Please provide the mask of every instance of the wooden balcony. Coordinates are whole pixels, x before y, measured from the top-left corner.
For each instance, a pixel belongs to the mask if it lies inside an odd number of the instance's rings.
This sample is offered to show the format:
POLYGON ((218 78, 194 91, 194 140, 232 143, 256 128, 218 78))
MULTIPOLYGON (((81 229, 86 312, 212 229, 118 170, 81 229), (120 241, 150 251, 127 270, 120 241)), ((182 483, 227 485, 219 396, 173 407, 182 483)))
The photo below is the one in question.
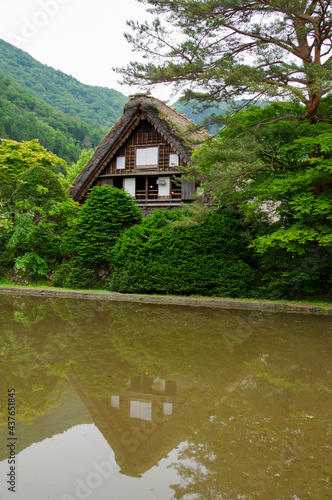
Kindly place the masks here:
POLYGON ((181 199, 181 188, 173 188, 171 191, 171 198, 174 199, 181 199))
POLYGON ((158 200, 181 199, 181 188, 179 189, 172 189, 171 196, 158 196, 158 190, 151 189, 147 191, 148 190, 136 190, 136 192, 135 196, 138 201, 153 200, 158 200))

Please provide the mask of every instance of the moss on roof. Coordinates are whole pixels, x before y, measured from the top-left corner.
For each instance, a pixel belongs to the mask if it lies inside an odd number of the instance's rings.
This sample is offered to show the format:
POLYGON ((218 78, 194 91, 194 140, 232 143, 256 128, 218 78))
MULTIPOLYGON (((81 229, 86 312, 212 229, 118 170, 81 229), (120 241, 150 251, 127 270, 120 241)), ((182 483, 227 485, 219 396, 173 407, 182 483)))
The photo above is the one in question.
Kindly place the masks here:
POLYGON ((210 136, 206 130, 198 126, 184 115, 179 114, 175 109, 170 107, 164 102, 152 97, 141 97, 135 99, 140 99, 143 107, 145 107, 151 110, 152 106, 158 112, 157 117, 168 131, 169 135, 179 140, 186 148, 191 156, 194 149, 203 143, 210 136))

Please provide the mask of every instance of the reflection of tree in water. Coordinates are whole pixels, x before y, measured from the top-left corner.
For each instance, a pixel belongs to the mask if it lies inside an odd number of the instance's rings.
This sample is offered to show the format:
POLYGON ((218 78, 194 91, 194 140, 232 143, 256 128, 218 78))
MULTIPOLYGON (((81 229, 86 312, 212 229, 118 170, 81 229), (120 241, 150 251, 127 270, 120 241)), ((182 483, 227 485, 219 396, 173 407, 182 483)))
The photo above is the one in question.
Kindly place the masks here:
MULTIPOLYGON (((61 364, 73 365, 77 374, 84 380, 86 390, 92 394, 98 386, 100 397, 125 389, 126 384, 138 371, 147 370, 154 377, 168 378, 176 374, 189 376, 201 383, 219 384, 218 372, 222 379, 232 377, 234 363, 242 363, 244 359, 235 359, 231 352, 246 342, 254 332, 251 313, 227 311, 188 307, 152 305, 141 305, 137 303, 120 303, 74 299, 29 297, 3 297, 4 324, 8 318, 13 327, 21 326, 21 332, 14 335, 26 339, 28 344, 25 350, 24 359, 30 356, 29 366, 32 372, 39 364, 46 365, 49 371, 59 368, 62 375, 61 364), (219 352, 220 358, 215 357, 215 351, 219 352)), ((19 361, 22 361, 22 347, 14 350, 19 361)))
POLYGON ((140 371, 148 371, 153 378, 171 378, 175 376, 186 376, 210 385, 224 383, 227 377, 233 377, 234 362, 244 364, 242 359, 235 361, 230 355, 230 350, 246 341, 252 333, 243 327, 248 313, 240 313, 241 322, 229 311, 214 311, 208 308, 204 309, 169 306, 142 305, 138 303, 124 303, 95 301, 71 300, 62 299, 60 315, 67 320, 66 334, 71 336, 67 351, 76 374, 79 376, 88 394, 101 398, 124 391, 127 383, 140 371), (215 356, 216 350, 220 355, 220 359, 215 356), (218 373, 222 380, 217 380, 218 373))
MULTIPOLYGON (((63 393, 62 388, 64 374, 66 370, 66 360, 60 356, 61 349, 56 343, 54 331, 54 316, 48 309, 46 300, 37 301, 32 296, 23 298, 2 296, 0 302, 1 329, 0 334, 0 354, 1 358, 0 371, 0 406, 4 411, 7 405, 7 389, 12 386, 16 391, 16 399, 20 409, 17 413, 17 421, 28 423, 37 416, 46 412, 51 408, 59 404, 63 393)), ((8 420, 5 411, 1 415, 1 423, 5 424, 8 420)))
POLYGON ((186 307, 64 299, 0 297, 1 334, 0 403, 5 409, 8 384, 17 387, 20 404, 19 419, 27 423, 61 401, 61 384, 69 370, 74 370, 85 395, 101 400, 125 393, 129 384, 140 371, 148 372, 153 379, 180 380, 189 402, 167 419, 173 432, 189 445, 180 453, 183 460, 175 464, 184 482, 173 486, 176 499, 191 495, 195 498, 237 498, 273 497, 289 498, 290 484, 301 499, 311 492, 311 498, 327 498, 327 489, 332 473, 329 459, 331 434, 331 387, 326 385, 326 372, 330 370, 331 338, 326 325, 329 318, 306 317, 293 315, 280 315, 186 307), (293 329, 298 321, 299 329, 293 329))
MULTIPOLYGON (((288 347, 280 345, 277 352, 264 355, 248 364, 248 373, 245 378, 228 387, 228 392, 211 411, 210 418, 205 419, 188 440, 186 448, 179 453, 179 461, 173 465, 182 478, 181 483, 172 486, 176 498, 222 499, 227 498, 328 498, 331 492, 332 468, 331 464, 332 408, 330 402, 332 387, 320 382, 318 372, 316 381, 308 383, 306 370, 301 371, 286 354, 288 347)), ((312 357, 321 358, 319 367, 314 362, 306 367, 309 371, 321 371, 321 365, 326 367, 324 351, 318 352, 317 347, 312 357)))
POLYGON ((137 374, 137 368, 121 358, 114 348, 112 338, 115 327, 112 317, 109 313, 105 302, 101 301, 74 300, 66 299, 61 306, 61 315, 67 319, 65 339, 70 338, 67 349, 70 359, 71 367, 80 378, 86 393, 93 397, 104 398, 115 392, 125 390, 127 382, 137 374))
MULTIPOLYGON (((10 349, 12 354, 1 361, 0 376, 1 380, 0 387, 1 394, 0 399, 0 405, 3 410, 0 414, 0 424, 6 424, 7 420, 6 408, 7 404, 7 389, 12 387, 15 388, 19 409, 17 415, 17 420, 26 423, 28 423, 36 417, 46 412, 51 408, 59 404, 63 393, 62 391, 64 366, 57 366, 57 373, 48 373, 45 378, 45 368, 44 363, 45 359, 39 357, 38 351, 34 351, 28 345, 28 354, 24 356, 24 348, 20 351, 25 360, 20 361, 21 355, 16 357, 12 344, 10 349)), ((46 366, 46 372, 50 367, 46 366)), ((3 336, 1 336, 1 343, 3 340, 3 336)))
POLYGON ((16 310, 14 313, 14 320, 18 323, 20 323, 25 326, 29 326, 34 324, 38 324, 45 316, 47 312, 47 308, 45 304, 38 305, 32 308, 31 309, 24 304, 24 307, 19 308, 25 310, 16 310))
POLYGON ((177 306, 151 305, 135 303, 119 303, 116 308, 112 305, 108 306, 112 319, 111 339, 115 349, 121 357, 136 366, 138 370, 146 370, 154 377, 169 378, 171 374, 181 374, 206 383, 213 384, 218 383, 215 376, 222 373, 224 377, 228 370, 236 361, 231 354, 234 346, 240 345, 250 337, 252 330, 246 330, 246 322, 247 312, 239 312, 201 308, 177 306))
MULTIPOLYGON (((76 372, 83 380, 86 391, 101 398, 125 388, 128 380, 137 373, 136 368, 121 360, 114 351, 111 341, 111 330, 110 319, 104 304, 98 301, 2 295, 0 299, 1 328, 0 335, 0 350, 1 362, 0 371, 2 387, 0 397, 1 408, 5 410, 8 385, 15 387, 20 405, 19 420, 26 423, 60 403, 62 394, 61 386, 70 367, 74 367, 76 372)), ((1 416, 1 422, 7 422, 5 411, 1 416)))
MULTIPOLYGON (((136 370, 148 370, 150 377, 173 378, 183 380, 186 376, 197 384, 185 396, 190 398, 190 406, 186 408, 181 420, 175 418, 172 432, 189 442, 188 448, 181 453, 185 461, 176 465, 184 480, 185 486, 175 485, 174 489, 178 498, 193 494, 197 498, 233 498, 240 494, 253 498, 277 487, 281 472, 287 472, 285 483, 293 481, 293 468, 301 478, 302 449, 310 450, 304 434, 310 430, 310 419, 297 414, 304 392, 309 392, 308 415, 311 405, 315 405, 317 389, 328 391, 314 381, 309 389, 306 379, 308 372, 315 369, 307 364, 306 369, 301 371, 293 352, 299 342, 306 343, 306 351, 311 358, 319 357, 324 341, 311 345, 312 334, 299 337, 290 333, 294 316, 283 317, 287 341, 276 334, 280 328, 276 315, 265 315, 263 323, 257 314, 243 313, 239 314, 228 311, 195 310, 188 308, 149 306, 134 304, 109 304, 111 318, 109 330, 106 335, 123 363, 127 362, 131 369, 127 373, 129 381, 136 370), (270 365, 274 381, 269 380, 257 367, 270 365), (289 417, 285 425, 285 419, 289 414, 294 415, 293 420, 289 417), (186 465, 189 458, 191 466, 186 465)), ((323 414, 324 427, 329 428, 329 416, 323 414)), ((311 474, 313 481, 318 481, 319 472, 311 474)), ((311 320, 309 319, 307 331, 312 332, 311 320)), ((325 478, 327 473, 325 467, 320 469, 325 478)), ((324 493, 324 484, 320 484, 320 492, 324 493)), ((121 385, 115 394, 121 394, 121 385)), ((285 495, 289 491, 285 484, 285 495)), ((303 349, 297 356, 303 356, 303 349)))

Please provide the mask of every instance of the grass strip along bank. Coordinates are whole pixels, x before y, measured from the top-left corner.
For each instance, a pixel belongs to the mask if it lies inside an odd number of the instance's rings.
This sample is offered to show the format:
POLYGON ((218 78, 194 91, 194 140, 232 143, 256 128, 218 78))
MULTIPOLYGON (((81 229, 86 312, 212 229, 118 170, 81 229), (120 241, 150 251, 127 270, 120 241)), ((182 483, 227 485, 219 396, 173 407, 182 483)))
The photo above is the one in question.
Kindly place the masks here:
POLYGON ((315 314, 332 315, 332 304, 324 303, 297 302, 285 301, 251 300, 210 297, 190 296, 155 295, 139 294, 127 294, 117 293, 100 290, 72 290, 57 288, 3 285, 0 285, 0 293, 5 294, 65 297, 114 301, 122 301, 146 303, 159 304, 170 304, 203 307, 211 307, 235 309, 261 310, 275 312, 291 312, 311 314, 315 314))

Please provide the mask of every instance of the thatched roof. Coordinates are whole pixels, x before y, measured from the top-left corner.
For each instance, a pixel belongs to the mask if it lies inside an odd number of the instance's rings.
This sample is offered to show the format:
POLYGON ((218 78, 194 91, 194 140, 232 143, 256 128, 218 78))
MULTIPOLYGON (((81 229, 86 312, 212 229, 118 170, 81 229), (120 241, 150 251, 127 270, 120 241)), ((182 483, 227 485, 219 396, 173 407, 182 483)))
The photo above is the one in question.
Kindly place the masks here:
POLYGON ((79 175, 74 179, 70 194, 74 200, 82 199, 95 180, 106 165, 128 138, 130 134, 137 126, 142 118, 147 119, 158 131, 175 149, 184 163, 190 166, 190 158, 193 150, 203 143, 210 136, 205 129, 199 128, 190 120, 184 115, 179 114, 175 109, 170 107, 163 102, 147 94, 137 94, 132 96, 124 108, 123 114, 102 140, 94 153, 79 175))

